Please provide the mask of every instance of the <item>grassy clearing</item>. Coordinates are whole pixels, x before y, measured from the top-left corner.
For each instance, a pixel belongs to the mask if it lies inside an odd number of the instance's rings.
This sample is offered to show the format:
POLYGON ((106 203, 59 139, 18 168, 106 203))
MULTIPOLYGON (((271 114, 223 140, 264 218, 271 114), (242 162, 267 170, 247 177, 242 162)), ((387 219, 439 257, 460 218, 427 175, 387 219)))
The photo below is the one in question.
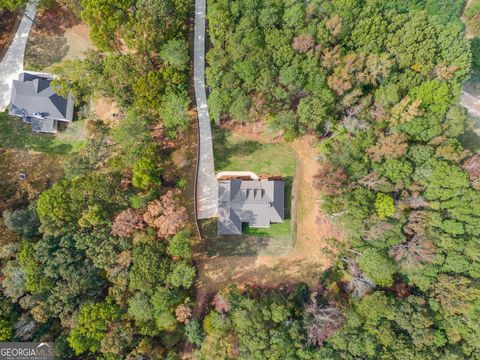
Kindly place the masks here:
POLYGON ((69 124, 66 130, 60 131, 56 134, 40 134, 32 132, 31 127, 23 123, 20 118, 8 115, 4 113, 0 113, 0 148, 9 149, 14 149, 31 150, 51 154, 55 154, 66 155, 78 152, 85 143, 85 124, 86 120, 80 120, 69 124))
POLYGON ((295 169, 295 161, 293 151, 288 143, 262 143, 251 139, 239 134, 216 128, 214 131, 214 151, 216 171, 252 171, 258 174, 264 174, 281 175, 285 177, 293 177, 295 169))

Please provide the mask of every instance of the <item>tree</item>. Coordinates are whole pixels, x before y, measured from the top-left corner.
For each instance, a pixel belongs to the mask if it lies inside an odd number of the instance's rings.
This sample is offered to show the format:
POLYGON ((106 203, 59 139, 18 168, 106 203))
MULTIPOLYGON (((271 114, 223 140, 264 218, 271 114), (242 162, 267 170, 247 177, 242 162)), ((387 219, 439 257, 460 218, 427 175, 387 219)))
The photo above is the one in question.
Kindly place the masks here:
POLYGON ((185 328, 185 334, 188 342, 197 346, 199 346, 203 343, 204 335, 200 325, 198 321, 197 320, 193 320, 186 323, 185 328))
POLYGON ((182 261, 180 262, 174 263, 172 270, 168 277, 168 283, 175 288, 182 287, 186 289, 190 288, 196 276, 196 272, 195 268, 182 261))
POLYGON ((185 304, 181 304, 176 307, 175 311, 176 319, 181 323, 187 323, 191 320, 189 320, 192 315, 192 308, 189 306, 185 304))
POLYGON ((329 106, 325 102, 324 100, 317 98, 309 97, 301 100, 299 104, 297 109, 298 113, 299 127, 298 132, 303 135, 306 131, 311 130, 318 131, 323 126, 330 120, 330 115, 329 117, 330 110, 329 106))
POLYGON ((144 223, 143 218, 138 212, 132 209, 126 209, 116 215, 113 222, 112 227, 111 234, 117 236, 128 237, 134 234, 135 232, 142 231, 146 228, 146 224, 144 223))
POLYGON ((157 114, 162 105, 163 97, 166 89, 164 77, 160 71, 149 71, 137 79, 133 87, 136 108, 139 112, 147 114, 152 113, 157 114))
POLYGON ((186 209, 176 201, 174 191, 169 191, 159 199, 161 200, 155 200, 149 203, 143 217, 145 222, 150 226, 157 230, 158 237, 164 238, 169 237, 174 235, 185 226, 188 216, 186 209))
POLYGON ((177 323, 175 318, 174 313, 176 307, 180 301, 181 297, 179 293, 175 292, 163 287, 159 287, 151 297, 151 302, 153 309, 153 314, 154 320, 158 330, 163 331, 172 331, 175 327, 177 323))
POLYGON ((406 243, 396 245, 389 250, 389 255, 397 261, 403 268, 407 269, 416 268, 424 264, 427 264, 433 261, 435 257, 435 249, 433 243, 424 238, 423 236, 418 235, 406 243))
POLYGON ((447 316, 467 313, 476 306, 475 303, 478 299, 480 295, 480 289, 478 288, 478 284, 463 276, 452 276, 445 274, 440 274, 432 292, 432 300, 439 304, 443 313, 447 316))
POLYGON ((78 220, 78 224, 82 227, 86 228, 88 227, 92 227, 109 224, 110 220, 108 218, 108 213, 99 206, 97 205, 90 205, 82 214, 81 218, 78 220))
POLYGON ((10 11, 14 11, 19 9, 24 6, 27 2, 26 0, 4 0, 0 1, 0 9, 6 9, 10 11))
POLYGON ((395 207, 393 198, 388 194, 381 193, 377 193, 375 203, 374 205, 377 213, 380 219, 382 219, 386 217, 389 217, 393 215, 395 211, 395 207))
POLYGON ((160 177, 163 170, 151 159, 147 157, 142 157, 135 162, 132 169, 133 170, 132 183, 135 187, 139 188, 144 190, 149 188, 152 185, 160 185, 161 181, 160 177))
POLYGON ((129 8, 134 4, 134 0, 123 0, 119 1, 107 0, 98 1, 92 0, 82 0, 82 4, 83 10, 81 14, 82 18, 90 28, 90 36, 95 45, 104 50, 111 50, 120 46, 120 42, 117 35, 122 25, 128 21, 129 8))
POLYGON ((107 300, 105 302, 89 304, 84 305, 80 310, 76 323, 72 329, 68 338, 69 345, 74 349, 76 354, 79 355, 87 351, 94 353, 100 350, 101 342, 110 323, 116 320, 120 316, 119 311, 116 306, 107 300))
POLYGON ((0 319, 0 341, 7 342, 7 341, 11 341, 13 337, 13 333, 12 328, 10 323, 4 319, 0 319))
POLYGON ((188 67, 189 57, 188 50, 188 46, 187 42, 183 39, 176 38, 169 41, 163 45, 160 51, 160 55, 168 65, 172 66, 180 70, 184 70, 188 67))
POLYGON ((191 242, 190 238, 191 234, 188 229, 184 229, 176 233, 170 240, 169 238, 169 243, 167 248, 167 252, 171 257, 188 260, 192 257, 191 242))
POLYGON ((168 133, 171 138, 175 137, 179 131, 184 131, 187 127, 189 122, 188 107, 190 103, 190 100, 187 93, 184 91, 179 93, 171 92, 166 93, 163 99, 163 103, 160 109, 159 113, 162 119, 163 125, 168 129, 168 133))
POLYGON ((1 283, 4 289, 3 288, 4 295, 10 298, 14 301, 16 301, 25 294, 25 273, 17 260, 9 260, 3 267, 3 278, 1 283))
POLYGON ((464 170, 466 170, 469 176, 471 184, 475 189, 480 190, 480 155, 474 155, 465 161, 462 166, 464 170))
POLYGON ((364 272, 365 276, 376 284, 382 286, 391 286, 393 283, 393 276, 396 271, 396 267, 394 263, 384 254, 373 248, 367 248, 362 254, 358 262, 361 270, 364 272), (377 271, 382 268, 381 272, 377 271))
POLYGON ((478 23, 478 21, 480 17, 480 2, 476 0, 475 0, 468 4, 465 10, 464 15, 467 21, 467 26, 470 33, 477 36, 480 35, 480 27, 478 23))
POLYGON ((305 53, 313 49, 315 45, 315 38, 310 34, 306 33, 298 36, 294 38, 292 46, 295 50, 301 53, 305 53))
POLYGON ((36 212, 34 207, 30 207, 25 209, 11 210, 5 210, 2 215, 5 225, 11 230, 15 232, 22 237, 28 238, 32 238, 39 235, 39 229, 40 223, 36 212))
POLYGON ((158 285, 165 283, 170 272, 171 268, 171 261, 165 254, 164 244, 160 242, 156 241, 143 244, 136 244, 133 246, 132 261, 132 265, 129 272, 130 288, 149 292, 153 292, 158 285))
POLYGON ((394 134, 387 135, 381 134, 376 145, 371 147, 367 151, 368 153, 374 161, 380 161, 384 159, 400 158, 405 155, 408 149, 407 138, 405 134, 399 133, 392 133, 394 134))

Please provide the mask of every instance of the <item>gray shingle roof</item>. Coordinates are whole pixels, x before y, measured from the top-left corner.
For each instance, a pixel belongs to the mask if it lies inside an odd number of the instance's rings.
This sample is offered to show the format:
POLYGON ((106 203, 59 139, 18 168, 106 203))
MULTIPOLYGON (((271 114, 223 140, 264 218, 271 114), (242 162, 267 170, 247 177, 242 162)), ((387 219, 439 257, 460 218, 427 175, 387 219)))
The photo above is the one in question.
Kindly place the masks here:
POLYGON ((242 222, 246 222, 252 227, 269 227, 271 223, 276 223, 283 222, 284 218, 284 181, 256 180, 247 180, 231 179, 231 180, 219 180, 218 209, 218 225, 217 230, 218 234, 242 234, 242 222))
POLYGON ((55 94, 50 86, 51 79, 34 74, 26 73, 21 73, 18 80, 13 81, 11 97, 9 108, 12 115, 23 116, 33 116, 71 122, 73 118, 73 110, 74 104, 73 97, 69 95, 68 99, 55 94))

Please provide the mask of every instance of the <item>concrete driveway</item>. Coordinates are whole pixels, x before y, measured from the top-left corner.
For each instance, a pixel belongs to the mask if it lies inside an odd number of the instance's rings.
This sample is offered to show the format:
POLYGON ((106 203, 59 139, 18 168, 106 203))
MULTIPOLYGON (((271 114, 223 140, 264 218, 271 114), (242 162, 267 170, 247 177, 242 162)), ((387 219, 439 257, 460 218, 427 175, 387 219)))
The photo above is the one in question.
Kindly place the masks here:
MULTIPOLYGON (((33 22, 24 15, 13 40, 3 59, 0 61, 0 111, 4 111, 8 104, 9 103, 11 90, 13 80, 18 78, 19 73, 23 72, 24 54, 29 33, 33 22)), ((25 13, 31 18, 33 19, 35 15, 37 5, 35 1, 28 3, 25 13)))
POLYGON ((196 0, 195 7, 194 67, 194 84, 199 125, 199 166, 197 180, 197 219, 203 219, 216 217, 218 213, 218 185, 215 175, 212 136, 211 128, 208 110, 205 86, 205 26, 206 0, 196 0))

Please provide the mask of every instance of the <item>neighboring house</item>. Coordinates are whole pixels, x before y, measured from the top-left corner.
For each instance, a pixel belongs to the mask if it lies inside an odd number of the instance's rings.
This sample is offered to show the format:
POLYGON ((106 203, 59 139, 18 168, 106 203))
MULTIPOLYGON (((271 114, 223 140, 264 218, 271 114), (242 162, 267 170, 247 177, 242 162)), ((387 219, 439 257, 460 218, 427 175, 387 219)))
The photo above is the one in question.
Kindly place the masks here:
POLYGON ((249 180, 231 179, 229 180, 219 180, 218 201, 218 222, 217 231, 219 235, 230 235, 242 233, 242 223, 248 223, 250 227, 265 228, 269 228, 271 223, 280 223, 284 221, 284 182, 277 180, 249 180))
POLYGON ((54 93, 50 85, 52 78, 45 74, 40 75, 24 72, 19 75, 19 80, 14 80, 12 88, 11 98, 9 106, 9 114, 23 118, 24 122, 30 124, 34 132, 51 133, 57 132, 57 128, 58 122, 71 122, 73 118, 74 102, 73 96, 69 96, 67 99, 54 93))

